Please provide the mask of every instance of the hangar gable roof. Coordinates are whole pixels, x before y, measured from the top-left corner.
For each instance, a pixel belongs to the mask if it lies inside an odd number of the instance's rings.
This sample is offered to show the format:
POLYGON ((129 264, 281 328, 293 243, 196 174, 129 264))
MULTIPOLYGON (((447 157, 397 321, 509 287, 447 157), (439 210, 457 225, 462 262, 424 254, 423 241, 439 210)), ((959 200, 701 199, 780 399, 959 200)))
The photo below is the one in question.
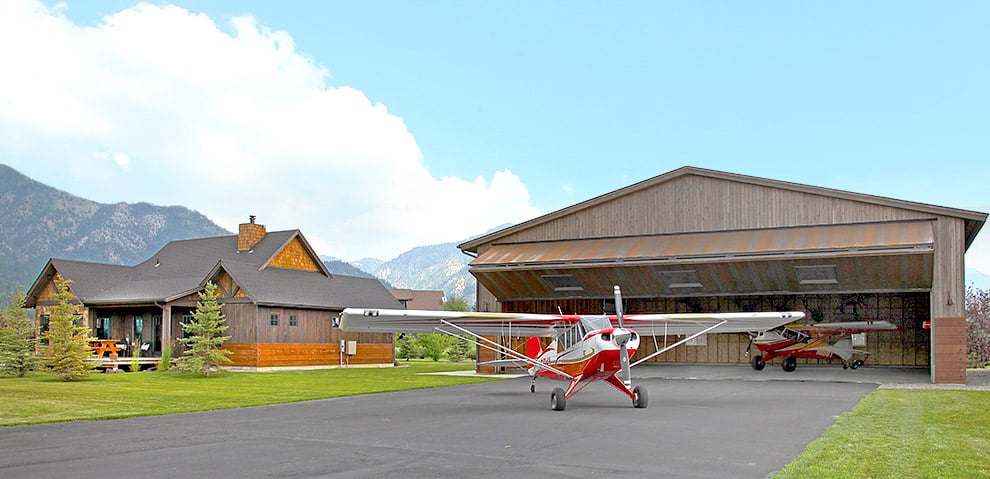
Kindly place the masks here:
POLYGON ((987 213, 944 207, 852 192, 749 176, 694 167, 686 166, 675 170, 574 205, 460 244, 459 248, 465 252, 478 253, 481 246, 494 243, 518 233, 620 198, 687 176, 698 176, 823 196, 918 212, 925 214, 953 217, 963 219, 965 223, 965 246, 968 248, 987 219, 987 213))

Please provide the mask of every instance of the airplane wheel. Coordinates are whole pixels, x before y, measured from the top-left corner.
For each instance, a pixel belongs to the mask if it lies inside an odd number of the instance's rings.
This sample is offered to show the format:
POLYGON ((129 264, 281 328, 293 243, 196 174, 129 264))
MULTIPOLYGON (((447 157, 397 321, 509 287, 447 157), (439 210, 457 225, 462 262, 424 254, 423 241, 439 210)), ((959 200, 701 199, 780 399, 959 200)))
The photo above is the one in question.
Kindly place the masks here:
POLYGON ((551 406, 552 410, 557 411, 563 411, 566 407, 566 398, 565 391, 561 388, 558 387, 553 390, 550 397, 551 406))
POLYGON ((844 361, 842 366, 844 370, 849 368, 849 363, 845 362, 844 361))
POLYGON ((863 365, 863 361, 859 359, 857 359, 852 362, 850 366, 852 369, 856 369, 862 365, 863 365))
POLYGON ((790 356, 785 358, 784 359, 782 365, 783 370, 786 372, 792 372, 796 369, 797 365, 796 358, 790 356))
POLYGON ((766 364, 762 362, 763 360, 763 355, 758 355, 751 358, 751 365, 754 370, 760 371, 764 369, 766 364))
POLYGON ((633 390, 634 395, 633 404, 634 408, 646 408, 648 404, 648 394, 646 388, 641 386, 636 386, 633 390))
POLYGON ((531 384, 531 393, 535 393, 535 384, 531 384))

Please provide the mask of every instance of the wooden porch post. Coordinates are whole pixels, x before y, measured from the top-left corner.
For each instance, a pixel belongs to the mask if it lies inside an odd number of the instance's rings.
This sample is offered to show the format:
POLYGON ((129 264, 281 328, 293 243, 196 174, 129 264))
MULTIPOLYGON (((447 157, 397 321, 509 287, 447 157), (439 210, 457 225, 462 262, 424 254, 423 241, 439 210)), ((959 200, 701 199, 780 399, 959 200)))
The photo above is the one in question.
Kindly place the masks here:
POLYGON ((162 318, 163 322, 161 332, 161 342, 163 349, 166 345, 171 346, 172 332, 171 307, 171 303, 167 303, 161 307, 163 311, 162 318))

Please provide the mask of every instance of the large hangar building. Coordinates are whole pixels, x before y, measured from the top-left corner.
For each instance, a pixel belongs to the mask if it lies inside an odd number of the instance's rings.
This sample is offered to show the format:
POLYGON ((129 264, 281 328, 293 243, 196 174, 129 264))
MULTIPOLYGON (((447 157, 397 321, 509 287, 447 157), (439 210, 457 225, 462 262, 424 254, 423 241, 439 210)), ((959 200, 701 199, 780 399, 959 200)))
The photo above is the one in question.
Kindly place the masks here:
MULTIPOLYGON (((469 268, 478 281, 477 302, 479 311, 594 313, 613 310, 612 285, 621 285, 628 313, 783 310, 802 310, 814 321, 887 320, 897 325, 900 331, 867 333, 868 365, 930 367, 933 383, 966 383, 964 254, 988 218, 986 213, 951 208, 691 167, 685 167, 461 244, 461 250, 475 257, 469 268)), ((663 353, 656 361, 712 363, 748 363, 746 336, 714 333, 703 340, 663 353)), ((652 341, 643 340, 637 357, 655 351, 652 341)))

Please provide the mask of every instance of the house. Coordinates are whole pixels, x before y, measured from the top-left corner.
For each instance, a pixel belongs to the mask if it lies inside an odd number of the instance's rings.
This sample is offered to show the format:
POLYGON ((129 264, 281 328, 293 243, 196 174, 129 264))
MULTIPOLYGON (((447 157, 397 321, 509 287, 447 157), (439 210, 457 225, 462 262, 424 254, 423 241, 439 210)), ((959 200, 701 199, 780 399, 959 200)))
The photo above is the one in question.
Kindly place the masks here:
POLYGON ((418 310, 428 310, 443 311, 446 298, 443 291, 437 290, 389 289, 389 292, 402 304, 405 309, 418 310))
POLYGON ((70 289, 83 309, 83 317, 94 338, 117 340, 131 348, 141 348, 141 356, 160 356, 164 345, 172 345, 174 357, 182 353, 182 324, 191 320, 201 291, 209 281, 217 285, 230 338, 223 346, 232 352, 233 366, 251 368, 317 366, 333 366, 345 363, 391 365, 394 359, 392 334, 351 334, 332 327, 344 307, 402 308, 400 303, 376 280, 331 274, 299 230, 269 232, 251 216, 249 223, 240 224, 238 235, 173 241, 139 265, 126 266, 57 259, 50 259, 27 293, 26 307, 36 309, 42 331, 47 327, 48 308, 54 304, 56 274, 72 281, 70 289), (347 358, 341 346, 346 341, 357 341, 357 351, 347 358))

